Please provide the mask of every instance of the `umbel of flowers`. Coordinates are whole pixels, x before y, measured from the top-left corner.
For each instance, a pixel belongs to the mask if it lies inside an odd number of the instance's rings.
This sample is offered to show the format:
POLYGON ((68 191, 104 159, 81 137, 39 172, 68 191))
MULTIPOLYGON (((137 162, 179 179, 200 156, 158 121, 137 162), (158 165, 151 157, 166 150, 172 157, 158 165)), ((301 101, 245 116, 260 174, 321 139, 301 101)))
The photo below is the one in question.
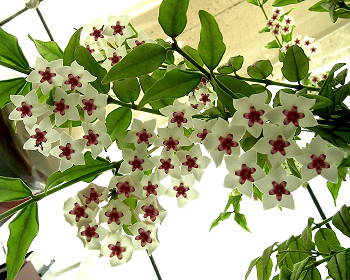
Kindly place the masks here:
MULTIPOLYGON (((349 111, 343 102, 346 96, 344 82, 334 79, 334 74, 345 65, 335 65, 323 82, 315 87, 308 86, 309 60, 318 47, 311 38, 298 36, 293 39, 294 19, 280 8, 274 9, 265 29, 272 32, 283 62, 282 73, 290 83, 276 83, 267 79, 273 71, 270 61, 262 60, 248 67, 249 79, 236 74, 242 67, 244 57, 236 56, 217 69, 226 47, 215 19, 204 10, 199 13, 202 29, 198 50, 188 46, 181 49, 175 39, 185 28, 188 1, 179 1, 178 17, 169 17, 178 10, 172 10, 171 1, 162 1, 159 20, 169 40, 152 40, 143 32, 137 32, 126 16, 111 16, 105 21, 97 20, 75 32, 63 53, 43 52, 43 46, 50 49, 47 43, 34 39, 41 57, 37 58, 35 68, 26 69, 25 90, 8 97, 14 107, 8 119, 23 122, 28 133, 23 149, 36 150, 46 156, 52 155, 60 161, 59 170, 50 176, 44 192, 23 196, 8 196, 5 200, 30 197, 26 203, 36 205, 36 201, 74 183, 82 181, 91 183, 64 203, 64 215, 67 221, 77 228, 77 235, 88 249, 99 250, 114 267, 130 260, 134 250, 144 249, 150 256, 159 244, 157 229, 166 216, 166 211, 159 202, 159 197, 164 195, 175 197, 180 208, 199 196, 201 178, 212 159, 214 167, 226 166, 228 175, 222 180, 225 187, 232 189, 226 211, 231 203, 234 207, 235 221, 248 230, 244 216, 233 201, 240 201, 243 197, 261 199, 263 208, 294 208, 293 192, 317 176, 322 176, 331 184, 336 185, 344 179, 348 162, 344 149, 350 143, 345 124, 339 125, 338 118, 345 120, 349 111), (115 141, 122 152, 122 160, 116 163, 104 156, 110 152, 115 141), (99 175, 109 170, 111 175, 110 183, 100 186, 92 182, 99 175), (154 114, 154 118, 146 121, 132 117, 132 109, 154 114), (316 136, 305 146, 300 146, 302 131, 314 132, 316 136), (275 84, 284 87, 273 95, 266 86, 275 84), (73 137, 72 130, 82 131, 79 137, 73 137), (112 111, 107 110, 108 104, 119 105, 112 111), (335 99, 329 96, 329 90, 337 94, 335 99), (160 126, 159 118, 167 121, 160 126), (261 84, 250 84, 245 81, 261 84)), ((228 217, 224 211, 212 226, 228 217)))

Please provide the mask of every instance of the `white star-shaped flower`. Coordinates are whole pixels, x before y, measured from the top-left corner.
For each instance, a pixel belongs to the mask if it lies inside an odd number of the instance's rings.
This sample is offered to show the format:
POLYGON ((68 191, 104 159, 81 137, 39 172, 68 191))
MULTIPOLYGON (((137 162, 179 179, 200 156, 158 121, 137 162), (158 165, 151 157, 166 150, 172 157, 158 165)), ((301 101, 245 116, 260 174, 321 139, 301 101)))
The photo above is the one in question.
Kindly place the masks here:
POLYGON ((145 147, 138 145, 135 150, 126 149, 122 151, 123 159, 124 160, 121 165, 119 169, 119 172, 123 174, 128 174, 132 172, 138 172, 142 174, 142 176, 145 171, 147 171, 151 170, 154 166, 153 162, 152 161, 149 157, 147 151, 144 149, 145 147))
POLYGON ((223 119, 219 118, 215 125, 212 129, 212 133, 208 134, 203 143, 208 152, 210 153, 217 167, 220 165, 225 155, 229 156, 233 156, 237 157, 240 153, 240 149, 239 142, 243 136, 245 132, 245 128, 243 126, 235 125, 234 122, 229 123, 223 119))
POLYGON ((190 106, 188 104, 182 103, 177 100, 175 100, 173 104, 174 105, 167 106, 160 109, 160 111, 163 115, 168 117, 169 119, 169 126, 170 128, 175 127, 192 127, 192 116, 196 114, 197 112, 190 106))
POLYGON ((266 116, 271 122, 282 125, 289 125, 297 127, 299 126, 304 127, 312 127, 318 124, 311 111, 311 107, 315 104, 316 99, 310 99, 302 96, 298 96, 295 94, 289 94, 285 92, 281 91, 279 95, 281 106, 276 107, 271 111, 266 114, 266 116))
POLYGON ((115 176, 111 178, 109 185, 109 190, 114 190, 118 196, 119 199, 124 200, 129 197, 134 196, 140 199, 142 198, 142 191, 140 186, 140 182, 142 178, 143 174, 133 172, 132 174, 123 176, 115 176))
POLYGON ((125 46, 121 46, 115 49, 110 47, 108 47, 105 49, 106 59, 102 64, 103 67, 108 71, 115 65, 119 63, 126 55, 127 54, 125 46))
POLYGON ((90 53, 94 58, 95 60, 99 62, 105 59, 105 57, 102 52, 102 47, 96 42, 90 40, 86 40, 84 44, 85 47, 90 53))
POLYGON ((157 229, 156 225, 148 223, 140 222, 138 222, 129 227, 129 229, 135 237, 134 246, 135 250, 145 249, 150 256, 156 248, 159 244, 157 233, 157 229))
POLYGON ((109 261, 112 266, 117 266, 127 262, 131 259, 133 251, 133 244, 131 239, 129 236, 123 235, 119 232, 113 232, 108 235, 106 239, 101 248, 101 254, 109 258, 109 261))
POLYGON ((158 137, 155 142, 156 147, 157 146, 164 146, 164 150, 167 151, 177 151, 179 150, 181 146, 188 146, 192 144, 184 134, 183 128, 174 127, 172 128, 158 128, 158 137))
POLYGON ((156 168, 155 173, 157 174, 157 178, 160 180, 164 178, 169 175, 172 177, 177 178, 181 178, 181 173, 180 168, 181 164, 177 157, 176 156, 173 151, 163 151, 160 156, 156 156, 152 157, 152 160, 156 168))
POLYGON ((60 164, 59 171, 63 171, 75 165, 84 165, 85 163, 83 151, 85 144, 85 140, 83 139, 73 140, 67 133, 63 132, 61 135, 60 144, 52 149, 51 152, 52 155, 60 159, 61 159, 60 164))
POLYGON ((108 19, 108 23, 106 27, 105 28, 104 33, 109 36, 113 36, 117 45, 120 46, 125 42, 125 40, 135 35, 135 33, 129 24, 130 20, 129 16, 124 15, 120 15, 118 16, 109 16, 108 19))
POLYGON ((189 140, 194 143, 201 143, 204 141, 208 134, 212 133, 212 129, 215 125, 217 121, 218 120, 213 119, 206 121, 198 119, 193 119, 193 130, 190 136, 189 135, 189 140))
POLYGON ((130 225, 131 223, 131 212, 130 208, 119 199, 111 199, 106 206, 105 206, 100 209, 99 216, 99 221, 102 223, 107 223, 107 224, 109 228, 112 232, 115 232, 121 229, 123 225, 130 225))
POLYGON ((273 167, 277 167, 287 158, 291 158, 296 156, 300 154, 300 149, 296 143, 293 138, 295 131, 295 127, 285 126, 280 126, 272 124, 264 124, 263 129, 263 137, 256 143, 254 147, 256 151, 263 154, 267 154, 269 160, 273 167))
POLYGON ((189 200, 193 200, 199 197, 199 193, 195 190, 194 186, 195 182, 195 179, 193 175, 189 175, 187 176, 183 176, 179 179, 172 179, 171 183, 171 187, 168 190, 166 194, 171 197, 176 197, 177 199, 178 206, 181 207, 185 206, 188 202, 189 200))
POLYGON ((31 90, 26 96, 20 95, 10 95, 11 102, 15 105, 15 109, 10 113, 8 118, 15 121, 22 120, 26 126, 31 127, 36 123, 38 117, 48 112, 48 106, 45 104, 39 104, 38 97, 35 90, 31 90))
POLYGON ((93 209, 97 208, 100 203, 106 200, 108 195, 107 188, 99 186, 93 183, 90 183, 87 187, 80 191, 79 191, 77 195, 84 205, 92 209, 93 209))
POLYGON ((84 112, 84 120, 87 122, 91 122, 95 120, 96 119, 103 121, 105 120, 106 110, 108 95, 106 94, 99 94, 97 90, 93 87, 89 85, 82 91, 83 95, 80 98, 80 103, 79 103, 84 112))
POLYGON ((152 223, 158 223, 158 222, 162 223, 162 222, 166 216, 166 212, 162 206, 160 205, 158 200, 156 196, 152 195, 151 195, 146 198, 147 199, 141 200, 140 200, 137 206, 136 210, 139 215, 143 218, 145 222, 152 223))
POLYGON ((126 40, 128 46, 132 49, 137 47, 145 43, 155 43, 155 41, 150 38, 145 32, 141 31, 139 33, 138 31, 137 37, 129 39, 126 40))
POLYGON ((269 174, 257 182, 258 188, 264 193, 263 198, 263 203, 264 209, 269 209, 274 207, 278 205, 279 206, 287 208, 294 209, 294 201, 291 193, 298 188, 302 184, 302 180, 296 177, 291 175, 287 175, 285 171, 282 167, 275 168, 277 169, 272 169, 269 174))
POLYGON ((30 136, 30 138, 24 143, 23 148, 27 150, 37 150, 45 156, 49 155, 51 148, 51 144, 59 140, 60 134, 54 129, 53 129, 49 118, 45 118, 38 124, 36 124, 32 127, 25 127, 30 136))
POLYGON ((248 197, 252 197, 253 193, 253 185, 257 180, 261 179, 265 175, 263 171, 257 164, 257 154, 255 150, 251 150, 241 155, 238 159, 231 157, 226 157, 225 160, 226 166, 229 173, 225 178, 224 186, 230 188, 236 188, 243 194, 247 195, 248 197))
POLYGON ((28 76, 26 79, 27 81, 32 83, 34 89, 38 89, 40 87, 44 94, 48 93, 53 87, 62 85, 63 79, 56 71, 59 68, 63 66, 63 59, 56 60, 49 62, 41 57, 38 56, 36 59, 35 68, 28 76))
POLYGON ((101 241, 107 236, 108 232, 109 231, 95 221, 93 220, 88 224, 81 226, 78 230, 78 236, 81 240, 87 249, 93 250, 97 250, 101 248, 101 241))
POLYGON ((234 99, 234 107, 237 111, 233 114, 232 122, 235 124, 244 126, 247 130, 253 137, 258 138, 261 134, 263 125, 267 119, 266 114, 272 109, 266 103, 268 96, 266 92, 263 92, 258 94, 254 94, 248 97, 244 97, 239 99, 234 99))
POLYGON ((143 194, 143 198, 146 198, 152 195, 155 196, 160 196, 164 194, 165 194, 166 190, 165 186, 162 184, 161 184, 159 179, 156 173, 154 171, 151 175, 147 176, 143 176, 143 177, 141 181, 141 185, 143 194))
POLYGON ((153 119, 143 122, 137 119, 134 119, 130 129, 127 134, 124 140, 129 143, 132 143, 136 145, 148 145, 153 144, 156 138, 156 135, 154 131, 155 129, 156 123, 156 119, 153 119))
POLYGON ((213 107, 214 102, 217 100, 217 96, 215 92, 211 91, 205 86, 204 86, 194 91, 194 95, 200 108, 203 109, 208 109, 212 107, 213 107))
POLYGON ((94 209, 90 208, 83 203, 79 198, 75 196, 76 197, 72 197, 65 201, 64 206, 64 215, 65 219, 69 224, 78 226, 79 227, 85 224, 87 224, 95 219, 98 210, 98 206, 94 209))
POLYGON ((303 166, 301 170, 303 180, 308 181, 317 176, 320 175, 330 182, 336 183, 338 180, 338 167, 345 155, 342 151, 335 147, 331 146, 319 136, 317 136, 312 139, 310 144, 308 144, 306 148, 302 149, 302 153, 296 158, 303 166))
POLYGON ((56 126, 59 126, 69 120, 72 121, 78 121, 80 120, 80 116, 77 107, 79 100, 79 94, 77 93, 72 93, 68 94, 63 90, 60 88, 56 88, 54 95, 54 104, 52 107, 52 112, 54 113, 55 117, 55 122, 56 126))
POLYGON ((82 125, 84 131, 84 135, 83 137, 86 141, 85 147, 86 149, 91 150, 91 154, 94 159, 104 150, 102 149, 109 147, 112 143, 111 139, 107 132, 107 131, 106 127, 104 123, 105 122, 99 121, 95 123, 87 123, 83 122, 82 125))
POLYGON ((104 31, 105 26, 103 21, 101 19, 97 19, 83 27, 83 32, 84 32, 89 36, 85 39, 89 42, 97 42, 105 38, 104 31))

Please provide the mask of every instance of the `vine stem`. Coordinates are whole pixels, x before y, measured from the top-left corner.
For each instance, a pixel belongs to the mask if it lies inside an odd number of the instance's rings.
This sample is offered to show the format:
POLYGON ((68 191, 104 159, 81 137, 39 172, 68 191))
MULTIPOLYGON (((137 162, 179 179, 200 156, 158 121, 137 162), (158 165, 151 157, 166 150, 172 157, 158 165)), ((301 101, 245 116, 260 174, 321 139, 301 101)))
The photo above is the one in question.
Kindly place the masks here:
POLYGON ((154 270, 157 276, 157 278, 158 280, 162 280, 162 278, 159 271, 156 263, 152 255, 149 255, 150 260, 152 264, 154 270))
POLYGON ((38 9, 40 8, 36 8, 36 11, 46 31, 51 41, 54 41, 54 39, 48 27, 40 10, 38 9))

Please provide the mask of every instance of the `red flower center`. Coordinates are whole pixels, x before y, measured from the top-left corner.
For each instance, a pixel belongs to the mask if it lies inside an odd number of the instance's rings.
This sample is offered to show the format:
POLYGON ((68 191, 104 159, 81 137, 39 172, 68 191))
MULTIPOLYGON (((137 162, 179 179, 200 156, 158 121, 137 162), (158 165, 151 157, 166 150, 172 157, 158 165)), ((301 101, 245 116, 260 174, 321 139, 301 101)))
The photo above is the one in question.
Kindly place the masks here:
POLYGON ((189 191, 189 187, 187 187, 182 183, 181 182, 179 186, 174 186, 173 188, 177 193, 176 192, 176 197, 184 196, 182 197, 187 198, 187 191, 189 191))
POLYGON ((152 184, 152 182, 150 181, 148 181, 148 185, 144 186, 143 185, 143 189, 146 191, 146 196, 148 196, 152 194, 155 195, 157 195, 157 191, 155 190, 159 187, 158 186, 157 184, 152 184))
POLYGON ((298 110, 297 106, 294 106, 290 109, 292 110, 283 110, 283 114, 285 115, 285 118, 283 122, 286 125, 290 124, 288 123, 292 123, 296 126, 299 126, 299 119, 301 119, 305 117, 305 114, 303 113, 299 113, 298 110))
POLYGON ((69 143, 68 143, 64 146, 59 146, 59 148, 62 152, 59 155, 59 157, 64 157, 68 160, 72 159, 71 158, 71 155, 76 152, 74 151, 76 150, 72 149, 72 145, 69 143))
POLYGON ((114 31, 113 34, 114 35, 118 34, 123 35, 123 31, 125 28, 125 26, 121 26, 119 20, 118 22, 117 20, 116 25, 112 25, 111 27, 113 30, 114 31))
POLYGON ((115 53, 113 53, 113 56, 108 58, 111 62, 111 66, 115 65, 115 64, 119 63, 122 58, 122 56, 119 56, 115 53))
POLYGON ((184 123, 187 123, 187 118, 186 120, 184 112, 173 112, 173 116, 170 122, 172 123, 176 123, 177 125, 177 127, 182 127, 180 126, 184 123))
POLYGON ((45 137, 47 133, 47 131, 42 131, 38 128, 35 129, 35 134, 30 136, 30 138, 36 139, 36 141, 35 145, 38 146, 42 144, 44 141, 44 143, 47 142, 47 138, 45 137))
POLYGON ((201 139, 202 142, 204 139, 205 139, 209 132, 207 129, 203 129, 202 132, 198 133, 197 136, 197 137, 201 139))
POLYGON ((126 182, 121 182, 116 184, 117 192, 118 195, 123 194, 124 194, 126 198, 130 197, 131 193, 135 191, 134 185, 133 187, 129 182, 125 181, 126 182))
POLYGON ((199 168, 199 165, 196 163, 198 159, 197 157, 191 157, 190 155, 186 155, 186 161, 182 163, 182 165, 187 166, 187 170, 190 171, 192 171, 193 168, 199 168))
POLYGON ((21 101, 21 107, 17 107, 16 110, 21 112, 21 118, 24 118, 26 116, 30 117, 32 116, 32 112, 31 111, 33 107, 34 106, 30 105, 23 101, 22 103, 21 101))
POLYGON ((138 138, 137 143, 140 144, 142 143, 149 144, 149 138, 153 137, 152 136, 152 134, 146 131, 148 130, 144 129, 136 133, 136 135, 138 138))
POLYGON ((144 229, 140 228, 138 230, 139 235, 135 237, 135 239, 140 241, 141 242, 141 246, 144 247, 147 243, 151 244, 152 243, 151 232, 152 231, 145 231, 144 229))
POLYGON ((65 115, 65 111, 69 109, 71 107, 67 104, 65 104, 65 99, 61 98, 60 101, 54 102, 54 103, 55 108, 54 108, 53 112, 57 113, 58 111, 62 116, 65 115))
POLYGON ((248 119, 248 126, 251 127, 256 123, 263 124, 263 120, 261 118, 262 114, 263 116, 265 112, 264 110, 255 110, 257 109, 253 106, 251 106, 249 110, 250 110, 249 113, 244 113, 243 116, 244 118, 248 119))
POLYGON ((78 87, 82 87, 82 83, 80 81, 80 76, 74 76, 73 74, 70 74, 69 73, 68 78, 64 83, 64 84, 69 85, 70 85, 71 89, 71 90, 75 90, 78 87))
POLYGON ((117 256, 117 257, 120 261, 123 257, 122 252, 123 254, 126 250, 126 248, 121 246, 121 243, 119 242, 114 243, 116 244, 109 244, 108 247, 112 252, 111 251, 110 258, 111 258, 115 256, 117 256))
POLYGON ((238 143, 233 140, 233 134, 228 134, 226 137, 220 136, 218 140, 219 140, 220 144, 219 143, 218 150, 220 151, 224 151, 229 155, 233 154, 232 153, 232 148, 238 146, 238 143))
POLYGON ((54 83, 53 82, 52 78, 56 76, 56 73, 52 73, 50 67, 45 67, 47 68, 43 71, 39 71, 39 73, 42 77, 40 81, 40 83, 44 83, 46 81, 50 84, 54 83))
POLYGON ((95 49, 93 49, 89 46, 91 45, 86 45, 86 48, 91 54, 95 52, 95 49))
POLYGON ((206 103, 211 101, 210 97, 209 99, 209 94, 201 94, 201 98, 198 100, 201 101, 205 106, 206 104, 206 103))
POLYGON ((89 242, 93 239, 91 238, 99 238, 99 234, 96 231, 98 227, 98 225, 96 225, 92 227, 90 226, 85 226, 85 231, 83 231, 82 230, 81 235, 86 237, 86 241, 89 242))
POLYGON ((279 201, 281 201, 282 197, 282 195, 290 195, 290 192, 286 189, 287 183, 286 181, 282 181, 281 183, 276 183, 278 182, 274 181, 272 183, 273 188, 269 191, 269 195, 276 195, 276 199, 279 201))
POLYGON ((324 169, 330 168, 330 164, 325 161, 326 157, 326 155, 324 154, 319 155, 321 156, 317 156, 313 154, 313 155, 310 156, 311 160, 312 160, 307 166, 308 169, 315 169, 317 173, 317 174, 321 174, 323 168, 324 169))
POLYGON ((104 35, 102 34, 103 32, 103 26, 99 29, 98 29, 95 27, 93 27, 93 31, 94 32, 90 33, 90 36, 94 37, 95 42, 96 41, 100 38, 104 38, 104 35))
POLYGON ((158 208, 157 210, 153 205, 149 204, 151 205, 143 205, 141 208, 143 212, 144 210, 144 215, 143 217, 145 218, 150 217, 151 221, 154 222, 159 214, 158 208))
POLYGON ((97 108, 97 107, 94 103, 94 99, 82 99, 82 102, 84 106, 83 105, 83 110, 87 112, 86 113, 90 116, 93 114, 93 110, 94 112, 97 108))
POLYGON ((144 39, 143 41, 141 41, 135 40, 135 42, 136 46, 134 47, 140 46, 141 45, 145 43, 144 39))
POLYGON ((170 169, 174 169, 174 165, 171 163, 171 159, 160 159, 161 165, 157 168, 159 169, 163 169, 166 174, 168 174, 170 170, 170 169))
POLYGON ((99 143, 98 140, 99 134, 96 133, 96 135, 92 129, 89 129, 88 132, 88 134, 83 136, 83 138, 87 140, 86 146, 87 144, 87 146, 96 145, 99 143))
POLYGON ((252 176, 256 171, 256 169, 254 168, 249 168, 246 164, 242 164, 240 170, 235 171, 235 175, 240 177, 239 182, 241 183, 239 184, 244 184, 246 181, 247 180, 251 182, 254 182, 254 178, 252 176))
POLYGON ((119 220, 125 215, 120 211, 119 211, 115 208, 114 208, 109 212, 105 212, 105 216, 109 218, 108 219, 107 223, 110 224, 114 222, 118 225, 120 225, 121 221, 119 220))
POLYGON ((165 146, 167 151, 171 150, 172 149, 176 151, 178 148, 177 146, 179 143, 180 142, 172 137, 169 137, 169 138, 163 141, 163 145, 165 146))
POLYGON ((92 202, 96 202, 94 203, 98 204, 100 203, 100 199, 99 199, 101 195, 102 194, 99 194, 95 188, 90 188, 89 193, 82 196, 86 198, 85 202, 86 204, 90 204, 92 202))
POLYGON ((142 171, 143 170, 143 166, 141 165, 145 162, 143 161, 145 160, 138 158, 138 156, 134 156, 134 159, 133 160, 128 162, 132 167, 132 171, 134 171, 138 169, 142 171))
POLYGON ((81 218, 88 218, 88 214, 85 211, 87 207, 82 205, 77 204, 79 203, 74 203, 74 208, 68 212, 70 213, 68 214, 75 215, 75 221, 78 222, 79 222, 81 218))
POLYGON ((276 139, 277 140, 269 140, 269 144, 272 146, 271 150, 271 154, 274 154, 280 151, 281 155, 285 156, 286 154, 285 148, 289 146, 290 146, 290 142, 284 140, 284 138, 280 135, 278 135, 276 139))

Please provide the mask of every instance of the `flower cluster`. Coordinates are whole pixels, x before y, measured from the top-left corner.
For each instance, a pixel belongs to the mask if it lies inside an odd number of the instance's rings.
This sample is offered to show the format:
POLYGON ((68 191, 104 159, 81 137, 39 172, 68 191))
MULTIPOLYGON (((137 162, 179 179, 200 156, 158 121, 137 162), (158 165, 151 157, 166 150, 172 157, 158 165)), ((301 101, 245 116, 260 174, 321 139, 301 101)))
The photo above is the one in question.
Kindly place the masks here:
POLYGON ((272 14, 271 18, 267 21, 266 25, 270 32, 275 36, 282 34, 284 35, 292 33, 293 30, 295 26, 295 22, 293 17, 288 15, 288 13, 284 13, 283 9, 281 8, 275 8, 272 13, 272 14))

